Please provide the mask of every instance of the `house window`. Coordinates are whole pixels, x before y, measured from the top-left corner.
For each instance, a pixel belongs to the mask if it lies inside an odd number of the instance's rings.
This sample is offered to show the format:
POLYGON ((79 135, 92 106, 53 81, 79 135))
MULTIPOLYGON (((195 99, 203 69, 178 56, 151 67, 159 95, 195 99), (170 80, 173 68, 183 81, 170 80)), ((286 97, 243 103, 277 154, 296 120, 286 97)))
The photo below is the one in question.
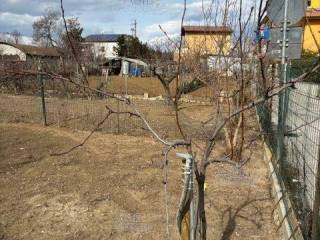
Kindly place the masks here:
POLYGON ((100 50, 101 52, 105 52, 105 47, 101 47, 100 50))
POLYGON ((311 7, 311 0, 308 0, 307 2, 307 6, 310 7, 311 7))

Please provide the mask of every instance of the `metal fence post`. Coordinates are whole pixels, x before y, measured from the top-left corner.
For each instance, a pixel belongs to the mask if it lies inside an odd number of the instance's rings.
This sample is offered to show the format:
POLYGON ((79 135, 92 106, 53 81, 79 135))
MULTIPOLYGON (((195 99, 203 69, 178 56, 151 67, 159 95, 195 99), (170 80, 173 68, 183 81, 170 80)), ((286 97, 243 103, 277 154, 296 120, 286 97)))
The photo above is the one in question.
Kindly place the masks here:
MULTIPOLYGON (((277 158, 278 162, 283 158, 284 152, 284 146, 285 122, 285 116, 284 111, 286 111, 286 106, 287 108, 285 101, 286 97, 286 90, 285 93, 280 93, 279 95, 278 108, 278 119, 277 136, 277 158)), ((287 59, 286 55, 287 41, 287 37, 288 15, 288 0, 285 0, 283 26, 282 32, 283 31, 281 58, 281 68, 280 85, 287 83, 287 59)))
POLYGON ((38 66, 38 77, 40 88, 41 105, 42 110, 43 120, 44 126, 47 126, 47 117, 46 108, 45 99, 44 84, 43 77, 41 73, 40 73, 42 69, 41 65, 41 61, 39 61, 38 66))

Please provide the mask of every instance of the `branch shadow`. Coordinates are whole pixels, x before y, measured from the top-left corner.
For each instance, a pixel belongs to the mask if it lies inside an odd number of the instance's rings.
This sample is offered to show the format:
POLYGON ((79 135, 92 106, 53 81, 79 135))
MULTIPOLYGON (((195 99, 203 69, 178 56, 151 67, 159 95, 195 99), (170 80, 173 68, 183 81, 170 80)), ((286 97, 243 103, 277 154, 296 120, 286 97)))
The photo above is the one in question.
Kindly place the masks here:
POLYGON ((263 209, 260 207, 255 205, 255 203, 270 200, 270 198, 258 198, 250 199, 249 194, 247 198, 247 199, 235 208, 231 207, 228 207, 227 209, 222 212, 221 225, 223 225, 223 220, 227 214, 228 218, 227 223, 222 233, 220 240, 230 240, 231 237, 234 233, 237 225, 237 221, 236 220, 240 218, 252 223, 254 225, 259 229, 262 227, 263 217, 263 209), (249 206, 254 208, 254 212, 246 215, 245 208, 249 207, 249 206))

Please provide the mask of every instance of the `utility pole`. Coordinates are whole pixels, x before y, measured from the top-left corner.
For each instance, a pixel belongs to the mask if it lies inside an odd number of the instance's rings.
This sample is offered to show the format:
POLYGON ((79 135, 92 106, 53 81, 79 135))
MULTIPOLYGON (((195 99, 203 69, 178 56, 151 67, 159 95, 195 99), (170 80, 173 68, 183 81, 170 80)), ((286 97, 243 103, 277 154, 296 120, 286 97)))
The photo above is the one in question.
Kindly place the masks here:
POLYGON ((136 38, 137 36, 137 21, 138 20, 134 19, 132 25, 131 23, 132 29, 131 27, 132 36, 136 38))

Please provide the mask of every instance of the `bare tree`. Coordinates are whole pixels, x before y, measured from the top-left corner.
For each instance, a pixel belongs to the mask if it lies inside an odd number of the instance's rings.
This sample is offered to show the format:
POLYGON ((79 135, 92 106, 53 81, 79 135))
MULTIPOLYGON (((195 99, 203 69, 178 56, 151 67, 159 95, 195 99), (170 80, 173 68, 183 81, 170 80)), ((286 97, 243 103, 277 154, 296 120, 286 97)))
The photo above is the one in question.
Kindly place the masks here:
POLYGON ((43 16, 42 16, 37 20, 33 23, 33 41, 38 42, 47 47, 52 47, 57 46, 57 42, 56 38, 57 32, 58 22, 60 18, 60 16, 59 12, 51 9, 47 9, 43 16))
POLYGON ((14 31, 10 33, 11 37, 13 38, 13 42, 16 44, 19 44, 21 40, 21 33, 19 31, 15 30, 14 31))

